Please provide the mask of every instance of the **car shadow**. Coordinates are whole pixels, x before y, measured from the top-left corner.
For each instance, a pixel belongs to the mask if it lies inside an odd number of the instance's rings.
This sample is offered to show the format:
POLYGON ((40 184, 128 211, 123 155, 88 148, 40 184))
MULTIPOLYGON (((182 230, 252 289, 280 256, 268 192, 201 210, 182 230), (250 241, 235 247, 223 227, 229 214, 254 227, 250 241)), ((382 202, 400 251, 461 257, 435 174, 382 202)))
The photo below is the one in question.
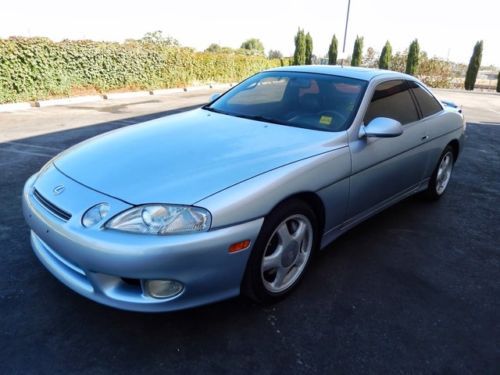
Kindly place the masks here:
POLYGON ((149 100, 145 100, 133 102, 127 102, 122 104, 118 104, 103 106, 95 106, 73 105, 69 105, 65 107, 72 109, 86 110, 107 113, 119 114, 133 106, 148 104, 157 103, 161 103, 161 100, 155 99, 151 99, 149 100))
POLYGON ((82 141, 97 135, 113 130, 132 125, 179 113, 198 108, 201 106, 199 104, 194 106, 189 106, 176 109, 157 112, 149 114, 108 121, 86 126, 47 133, 15 140, 11 142, 0 142, 0 151, 9 151, 9 149, 16 151, 22 151, 24 147, 28 152, 33 152, 37 147, 44 150, 38 152, 49 154, 52 147, 54 150, 50 156, 54 156, 58 153, 57 150, 62 150, 82 141), (16 143, 22 148, 16 147, 16 143))

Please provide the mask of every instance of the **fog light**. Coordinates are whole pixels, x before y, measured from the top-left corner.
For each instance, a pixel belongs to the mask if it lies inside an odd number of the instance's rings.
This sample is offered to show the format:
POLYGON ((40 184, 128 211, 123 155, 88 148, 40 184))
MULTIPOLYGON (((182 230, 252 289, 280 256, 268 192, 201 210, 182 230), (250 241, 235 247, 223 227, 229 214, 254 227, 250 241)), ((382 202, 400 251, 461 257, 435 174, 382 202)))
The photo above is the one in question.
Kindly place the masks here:
POLYGON ((172 297, 180 293, 183 289, 183 285, 177 281, 169 280, 149 280, 145 282, 146 289, 149 295, 155 298, 162 299, 172 297))

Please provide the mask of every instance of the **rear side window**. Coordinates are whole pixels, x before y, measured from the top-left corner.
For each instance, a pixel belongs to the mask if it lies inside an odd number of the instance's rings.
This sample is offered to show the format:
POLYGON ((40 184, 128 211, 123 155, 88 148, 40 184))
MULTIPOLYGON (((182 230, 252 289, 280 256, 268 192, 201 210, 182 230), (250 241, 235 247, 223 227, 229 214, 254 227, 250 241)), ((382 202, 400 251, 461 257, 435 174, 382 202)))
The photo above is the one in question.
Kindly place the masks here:
POLYGON ((442 110, 442 108, 440 104, 434 96, 416 82, 410 80, 408 83, 412 91, 415 96, 420 108, 422 112, 422 117, 427 117, 432 115, 442 110))
POLYGON ((377 117, 385 117, 397 120, 404 125, 418 120, 418 114, 413 100, 409 91, 409 87, 405 81, 401 80, 394 80, 381 83, 376 88, 364 119, 364 123, 367 124, 373 119, 377 117))

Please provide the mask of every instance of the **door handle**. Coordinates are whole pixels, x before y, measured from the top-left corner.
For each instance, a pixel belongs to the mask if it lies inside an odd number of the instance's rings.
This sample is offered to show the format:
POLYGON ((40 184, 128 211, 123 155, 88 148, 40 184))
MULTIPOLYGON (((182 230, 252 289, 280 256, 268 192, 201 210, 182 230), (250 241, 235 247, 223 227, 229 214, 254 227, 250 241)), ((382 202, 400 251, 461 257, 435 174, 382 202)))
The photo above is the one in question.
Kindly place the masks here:
POLYGON ((421 139, 423 141, 427 140, 429 137, 428 135, 424 135, 426 136, 422 136, 421 139))

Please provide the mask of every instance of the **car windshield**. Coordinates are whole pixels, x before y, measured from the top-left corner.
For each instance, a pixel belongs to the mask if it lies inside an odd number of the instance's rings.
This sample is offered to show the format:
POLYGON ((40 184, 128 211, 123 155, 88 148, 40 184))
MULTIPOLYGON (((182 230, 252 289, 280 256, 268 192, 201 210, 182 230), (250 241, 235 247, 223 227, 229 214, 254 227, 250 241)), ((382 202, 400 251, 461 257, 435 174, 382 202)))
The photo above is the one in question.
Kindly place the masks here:
POLYGON ((339 76, 323 74, 277 71, 256 74, 243 82, 222 96, 214 102, 204 107, 204 109, 228 115, 279 124, 317 130, 337 132, 347 129, 352 122, 364 93, 367 83, 366 81, 339 76))

